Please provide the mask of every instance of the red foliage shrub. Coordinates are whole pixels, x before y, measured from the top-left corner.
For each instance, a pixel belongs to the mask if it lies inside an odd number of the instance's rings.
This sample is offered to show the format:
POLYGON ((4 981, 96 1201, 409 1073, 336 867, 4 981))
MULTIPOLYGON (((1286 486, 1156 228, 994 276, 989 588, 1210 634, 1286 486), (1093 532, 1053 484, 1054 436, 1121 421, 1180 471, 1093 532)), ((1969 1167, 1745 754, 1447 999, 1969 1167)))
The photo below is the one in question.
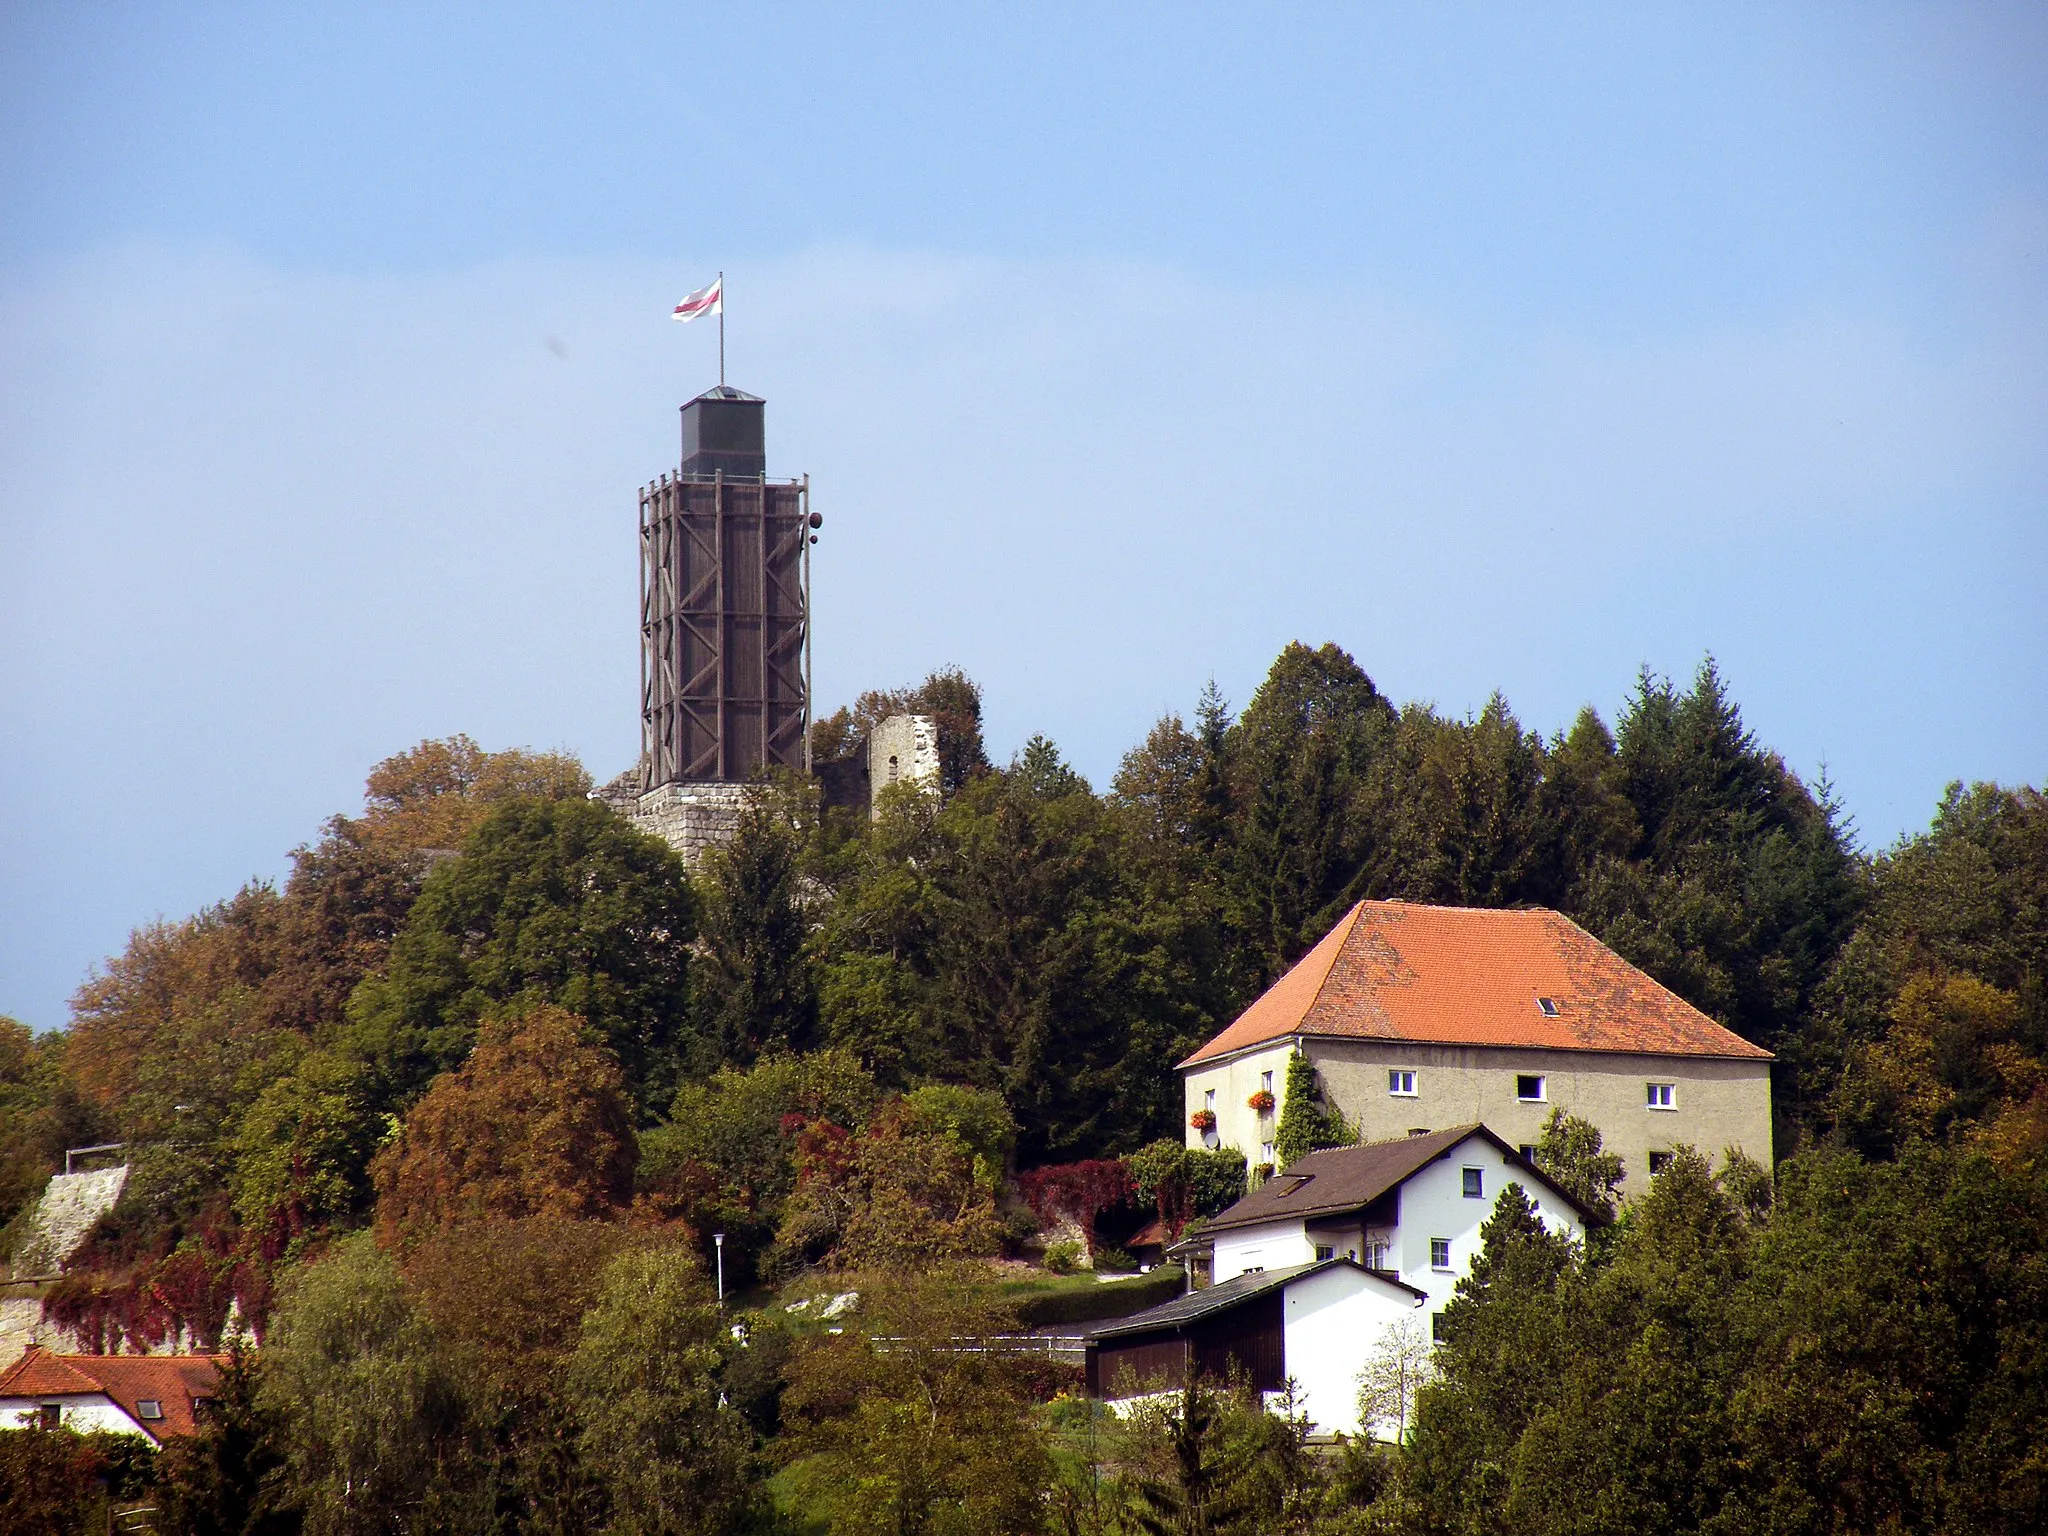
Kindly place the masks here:
POLYGON ((1129 1168, 1121 1159, 1096 1159, 1035 1169, 1017 1176, 1019 1193, 1042 1223, 1064 1216, 1075 1221, 1091 1251, 1094 1246, 1095 1222, 1103 1212, 1135 1201, 1136 1191, 1129 1168))

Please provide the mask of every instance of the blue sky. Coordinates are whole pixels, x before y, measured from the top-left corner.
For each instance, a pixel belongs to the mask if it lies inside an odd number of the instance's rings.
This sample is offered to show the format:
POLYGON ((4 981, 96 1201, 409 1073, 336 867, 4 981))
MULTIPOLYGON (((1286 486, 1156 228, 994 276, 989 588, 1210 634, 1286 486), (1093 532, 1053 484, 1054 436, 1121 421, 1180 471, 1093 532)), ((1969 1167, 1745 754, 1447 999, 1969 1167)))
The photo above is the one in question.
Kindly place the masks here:
POLYGON ((1099 784, 1161 711, 1186 708, 1210 676, 1240 705, 1286 640, 1339 641, 1393 697, 1473 712, 1495 688, 1546 732, 1590 701, 1611 718, 1641 665, 1683 676, 1711 651, 1759 734, 1809 777, 1825 764, 1870 846, 1922 825, 1950 778, 2041 781, 2048 729, 2048 13, 2037 7, 1042 7, 13 6, 0 10, 0 1009, 42 1026, 131 928, 286 872, 288 850, 356 801, 368 766, 428 734, 574 750, 603 779, 635 752, 634 489, 675 461, 676 404, 715 378, 715 336, 662 318, 681 292, 727 270, 731 380, 768 397, 771 469, 812 475, 818 508, 817 677, 822 705, 956 661, 983 683, 998 754, 1043 729, 1099 784))

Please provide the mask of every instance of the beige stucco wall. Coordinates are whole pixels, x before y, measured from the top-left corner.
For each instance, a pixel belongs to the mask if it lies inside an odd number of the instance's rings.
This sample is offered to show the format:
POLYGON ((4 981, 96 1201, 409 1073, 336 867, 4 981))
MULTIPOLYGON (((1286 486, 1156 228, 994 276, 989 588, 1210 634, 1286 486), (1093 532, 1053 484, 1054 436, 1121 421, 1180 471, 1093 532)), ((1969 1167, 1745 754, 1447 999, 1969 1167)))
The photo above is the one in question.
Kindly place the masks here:
MULTIPOLYGON (((1606 1148, 1624 1158, 1624 1196, 1639 1193, 1647 1183, 1649 1153, 1692 1144, 1718 1163, 1724 1148, 1737 1147, 1767 1168, 1773 1166, 1768 1062, 1578 1051, 1407 1044, 1395 1041, 1313 1038, 1303 1042, 1330 1100, 1369 1142, 1477 1122, 1515 1146, 1535 1143, 1552 1108, 1559 1107, 1596 1125, 1606 1148), (1543 1103, 1519 1101, 1516 1078, 1537 1073, 1546 1079, 1543 1103), (1647 1083, 1672 1082, 1676 1107, 1657 1111, 1647 1106, 1647 1083), (1390 1069, 1415 1071, 1416 1096, 1396 1097, 1387 1088, 1390 1069)), ((1183 1073, 1188 1113, 1200 1107, 1207 1088, 1216 1088, 1220 1144, 1239 1146, 1255 1164, 1261 1144, 1272 1137, 1270 1120, 1262 1130, 1245 1104, 1264 1071, 1273 1071, 1277 1095, 1284 1082, 1290 1041, 1183 1073)), ((1190 1128, 1189 1145, 1200 1141, 1190 1128)))
POLYGON ((1202 1134, 1194 1130, 1189 1118, 1205 1106, 1207 1093, 1214 1092, 1218 1124, 1215 1144, 1240 1149, 1252 1167, 1263 1161, 1262 1149, 1272 1138, 1284 1097, 1287 1058, 1293 1052, 1291 1039, 1217 1063, 1185 1071, 1183 1127, 1188 1147, 1203 1146, 1202 1134), (1261 1088, 1263 1073, 1271 1073, 1276 1104, 1273 1115, 1259 1116, 1248 1107, 1248 1099, 1261 1088))

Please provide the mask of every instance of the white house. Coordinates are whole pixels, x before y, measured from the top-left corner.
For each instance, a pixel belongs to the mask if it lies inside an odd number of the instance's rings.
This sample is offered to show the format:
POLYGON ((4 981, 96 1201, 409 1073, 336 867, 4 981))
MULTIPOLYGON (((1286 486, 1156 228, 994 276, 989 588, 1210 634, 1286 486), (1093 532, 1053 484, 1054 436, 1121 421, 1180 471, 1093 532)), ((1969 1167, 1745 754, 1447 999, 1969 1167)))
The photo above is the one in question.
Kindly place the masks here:
POLYGON ((0 1428, 65 1427, 84 1433, 102 1431, 142 1435, 154 1443, 193 1433, 217 1390, 219 1371, 227 1357, 203 1355, 58 1355, 33 1345, 0 1375, 0 1428))
POLYGON ((1191 1229, 1176 1250, 1197 1257, 1206 1249, 1215 1284, 1090 1333, 1086 1380, 1091 1394, 1114 1401, 1177 1384, 1189 1367, 1219 1380, 1237 1371, 1268 1394, 1292 1377, 1300 1390, 1299 1405, 1321 1435, 1394 1434, 1397 1423, 1359 1424, 1359 1389, 1367 1364, 1413 1340, 1422 1348, 1480 1249, 1480 1228, 1509 1184, 1520 1185, 1548 1230, 1577 1240, 1593 1214, 1483 1125, 1471 1126, 1309 1154, 1212 1219, 1191 1229))
POLYGON ((1367 1352, 1404 1320, 1415 1318, 1428 1299, 1410 1287, 1345 1257, 1247 1273, 1090 1332, 1085 1371, 1090 1394, 1117 1402, 1178 1386, 1190 1367, 1216 1381, 1240 1372, 1255 1389, 1271 1395, 1292 1378, 1298 1390, 1297 1405, 1319 1435, 1359 1435, 1359 1375, 1367 1352))
POLYGON ((1545 909, 1495 910, 1367 900, 1352 908, 1318 944, 1234 1021, 1180 1064, 1191 1141, 1238 1147, 1252 1165, 1272 1164, 1290 1057, 1299 1051, 1315 1066, 1326 1097, 1369 1142, 1452 1125, 1485 1124, 1516 1148, 1534 1147, 1552 1110, 1561 1108, 1598 1127, 1606 1149, 1622 1156, 1625 1198, 1639 1193, 1680 1144, 1714 1155, 1731 1146, 1771 1168, 1771 1053, 1741 1038, 1668 990, 1562 915, 1545 909))
POLYGON ((1470 1125, 1432 1133, 1311 1153, 1190 1233, 1192 1243, 1211 1246, 1212 1274, 1217 1285, 1240 1276, 1337 1258, 1351 1259, 1421 1294, 1432 1317, 1449 1302, 1457 1281, 1468 1272, 1480 1246, 1480 1228, 1508 1183, 1519 1184, 1550 1230, 1578 1239, 1591 1213, 1484 1125, 1470 1125))

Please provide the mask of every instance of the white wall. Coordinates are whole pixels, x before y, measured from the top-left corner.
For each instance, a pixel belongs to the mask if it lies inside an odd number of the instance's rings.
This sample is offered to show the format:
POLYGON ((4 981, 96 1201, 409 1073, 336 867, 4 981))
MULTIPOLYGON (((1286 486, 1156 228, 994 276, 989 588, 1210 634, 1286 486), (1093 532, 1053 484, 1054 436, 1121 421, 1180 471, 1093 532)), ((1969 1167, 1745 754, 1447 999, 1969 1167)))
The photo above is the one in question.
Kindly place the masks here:
POLYGON ((36 1424, 43 1401, 56 1401, 62 1404, 61 1424, 80 1433, 102 1431, 140 1435, 145 1433, 126 1412, 105 1395, 94 1394, 47 1398, 0 1397, 0 1425, 9 1428, 29 1428, 36 1424))
POLYGON ((1570 1205, 1518 1168, 1484 1137, 1473 1136, 1412 1176, 1401 1188, 1399 1222, 1390 1259, 1403 1281, 1429 1294, 1429 1312, 1438 1313, 1452 1298, 1455 1283, 1467 1273, 1480 1248, 1480 1226, 1492 1214, 1496 1200, 1509 1183, 1519 1183, 1551 1231, 1579 1237, 1582 1224, 1570 1205), (1449 1270, 1439 1270, 1430 1264, 1432 1238, 1448 1238, 1451 1245, 1449 1270), (1469 1166, 1480 1169, 1482 1196, 1476 1200, 1462 1194, 1462 1171, 1469 1166))
POLYGON ((1360 1432, 1358 1410, 1359 1376, 1368 1356, 1377 1348, 1386 1329, 1417 1311, 1418 1300, 1398 1287, 1354 1268, 1338 1265, 1289 1284, 1283 1296, 1285 1367, 1300 1389, 1298 1405, 1320 1433, 1354 1436, 1360 1432))
POLYGON ((1305 1231, 1305 1224, 1298 1218, 1218 1233, 1214 1240, 1213 1282, 1219 1283, 1236 1277, 1251 1269, 1272 1270, 1313 1262, 1314 1253, 1305 1231))

